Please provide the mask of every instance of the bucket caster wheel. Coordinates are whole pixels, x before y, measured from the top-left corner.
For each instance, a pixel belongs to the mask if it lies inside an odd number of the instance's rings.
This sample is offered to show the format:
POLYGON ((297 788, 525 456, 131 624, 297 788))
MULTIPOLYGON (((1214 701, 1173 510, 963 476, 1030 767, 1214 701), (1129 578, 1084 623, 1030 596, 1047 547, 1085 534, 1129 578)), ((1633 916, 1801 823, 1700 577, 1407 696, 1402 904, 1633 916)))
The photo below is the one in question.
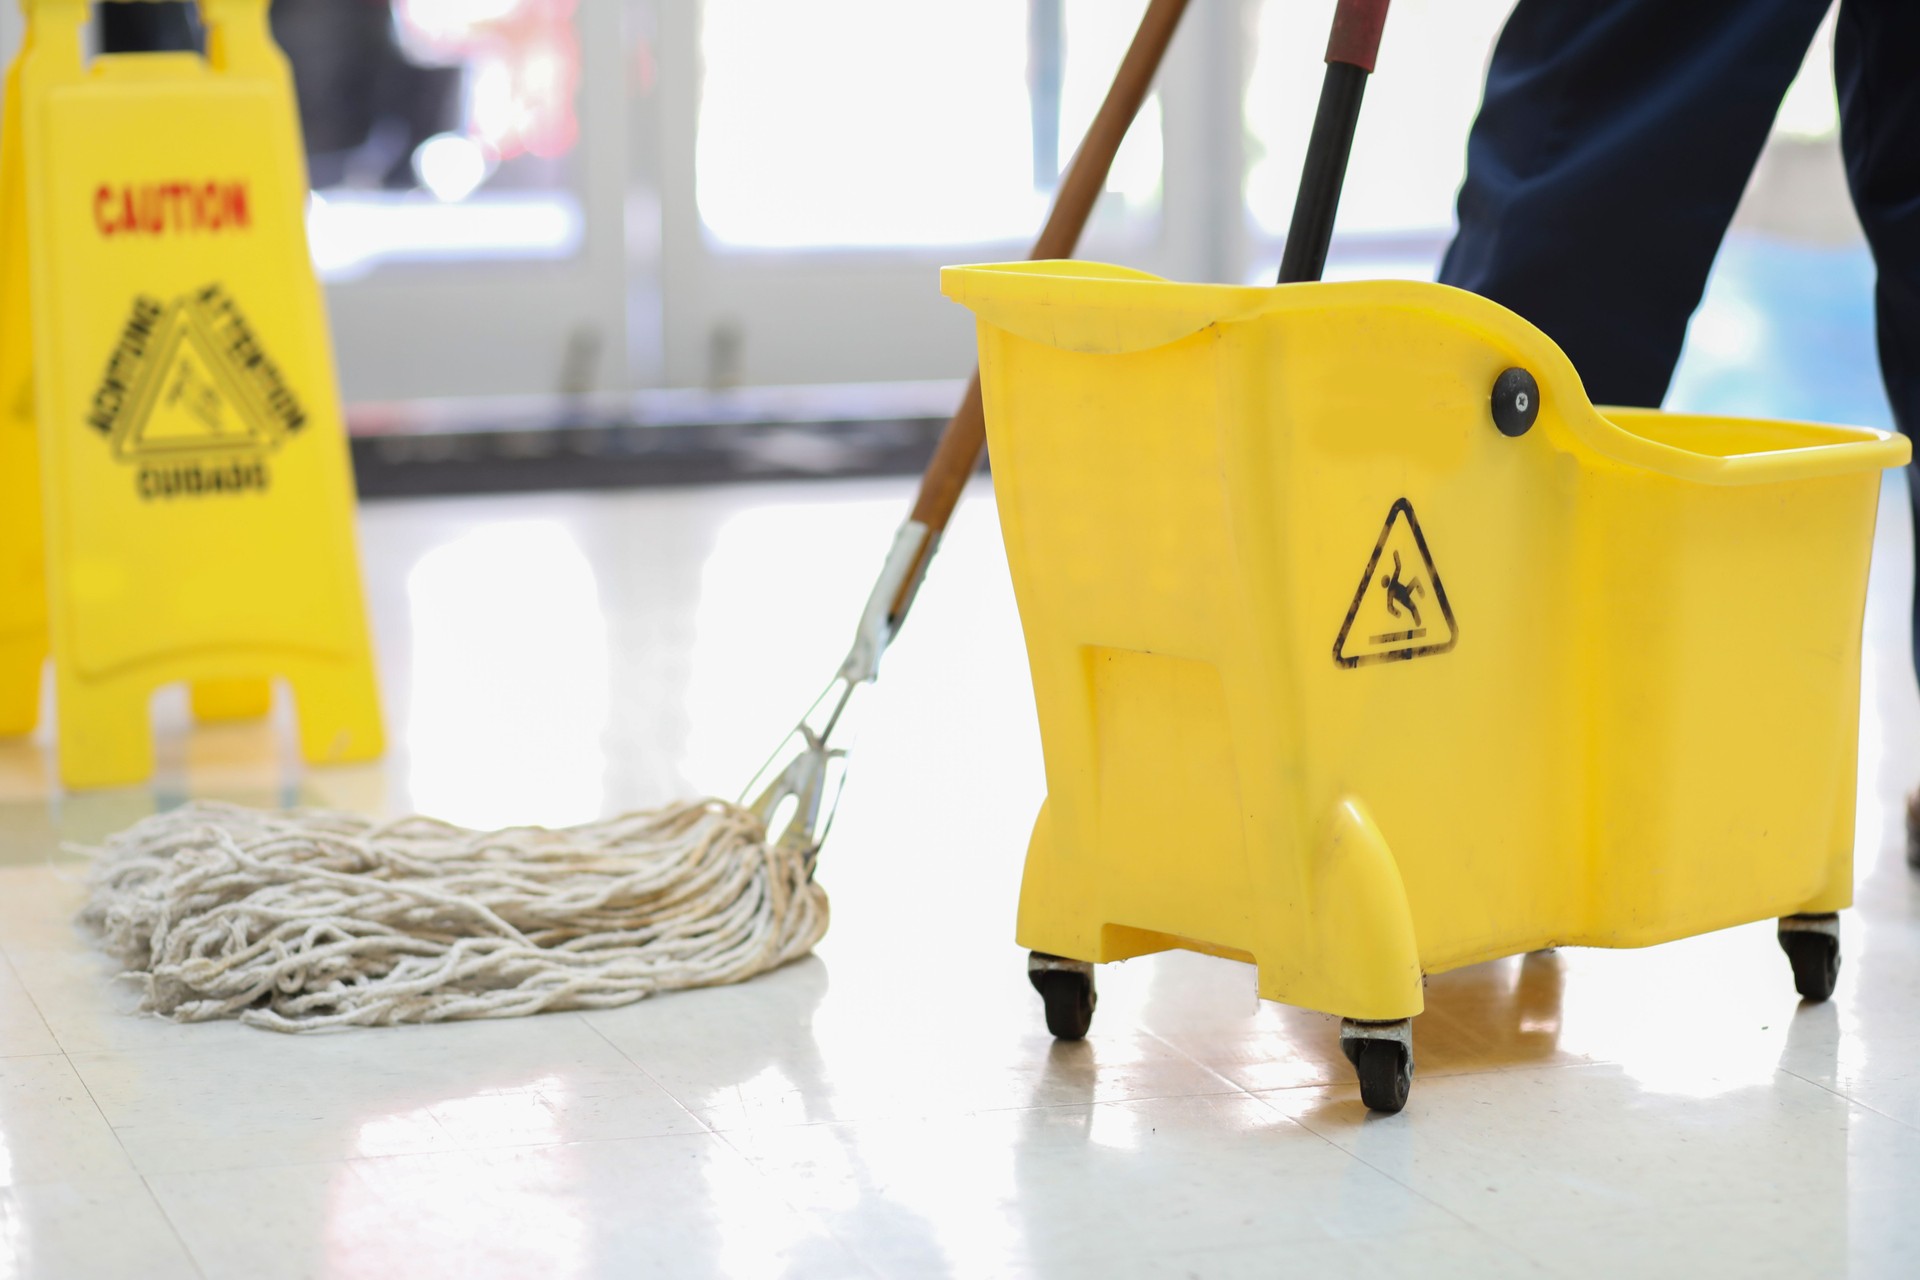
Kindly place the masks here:
POLYGON ((1088 1033, 1097 999, 1092 964, 1035 951, 1029 954, 1028 979, 1044 1001, 1046 1023, 1050 1034, 1061 1040, 1080 1040, 1088 1033))
POLYGON ((1363 1101, 1369 1109, 1388 1114, 1399 1113, 1409 1098, 1413 1072, 1410 1019, 1385 1022, 1367 1022, 1348 1019, 1342 1021, 1340 1045, 1344 1054, 1356 1069, 1363 1101))
POLYGON ((1806 1001, 1821 1002, 1830 998, 1835 988, 1840 962, 1840 939, 1837 913, 1799 915, 1782 918, 1778 924, 1778 939, 1792 966, 1796 990, 1806 1001))

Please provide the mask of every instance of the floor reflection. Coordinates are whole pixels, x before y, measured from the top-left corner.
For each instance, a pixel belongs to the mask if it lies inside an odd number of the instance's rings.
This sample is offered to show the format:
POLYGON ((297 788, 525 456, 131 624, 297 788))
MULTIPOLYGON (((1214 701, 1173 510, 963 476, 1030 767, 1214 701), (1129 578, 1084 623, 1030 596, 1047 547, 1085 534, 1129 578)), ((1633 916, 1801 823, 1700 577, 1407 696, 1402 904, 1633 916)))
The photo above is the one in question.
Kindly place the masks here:
POLYGON ((565 826, 603 816, 607 764, 604 739, 610 716, 610 659, 606 614, 595 571, 573 531, 556 521, 524 521, 486 525, 421 555, 406 576, 411 652, 404 730, 408 790, 413 807, 462 825, 496 827, 524 823, 565 826))

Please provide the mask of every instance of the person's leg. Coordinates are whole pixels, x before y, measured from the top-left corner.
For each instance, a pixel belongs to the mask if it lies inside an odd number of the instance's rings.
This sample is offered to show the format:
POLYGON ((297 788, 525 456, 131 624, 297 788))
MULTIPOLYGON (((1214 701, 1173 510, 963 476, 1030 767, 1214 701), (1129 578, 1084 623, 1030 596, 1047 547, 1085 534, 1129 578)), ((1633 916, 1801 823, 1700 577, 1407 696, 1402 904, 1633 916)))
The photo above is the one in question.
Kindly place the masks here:
MULTIPOLYGON (((1883 377, 1897 425, 1912 439, 1920 435, 1920 81, 1914 77, 1915 58, 1920 56, 1920 7, 1911 0, 1843 0, 1835 32, 1835 68, 1849 186, 1877 266, 1876 303, 1877 341, 1883 377)), ((1908 860, 1920 867, 1920 792, 1908 804, 1908 860)), ((1916 585, 1913 602, 1915 668, 1920 672, 1920 586, 1916 585)), ((1920 528, 1920 487, 1913 467, 1908 471, 1917 524, 1920 528)))
POLYGON ((1909 0, 1843 0, 1835 30, 1835 68, 1840 97, 1842 141, 1851 193, 1877 266, 1876 307, 1878 353, 1896 424, 1911 437, 1920 432, 1920 74, 1920 6, 1909 0))
POLYGON ((1492 298, 1537 324, 1568 353, 1595 402, 1655 406, 1665 395, 1690 316, 1700 300, 1708 271, 1783 97, 1804 58, 1830 0, 1520 0, 1495 48, 1482 107, 1470 136, 1467 176, 1458 201, 1459 230, 1443 261, 1440 280, 1492 298))

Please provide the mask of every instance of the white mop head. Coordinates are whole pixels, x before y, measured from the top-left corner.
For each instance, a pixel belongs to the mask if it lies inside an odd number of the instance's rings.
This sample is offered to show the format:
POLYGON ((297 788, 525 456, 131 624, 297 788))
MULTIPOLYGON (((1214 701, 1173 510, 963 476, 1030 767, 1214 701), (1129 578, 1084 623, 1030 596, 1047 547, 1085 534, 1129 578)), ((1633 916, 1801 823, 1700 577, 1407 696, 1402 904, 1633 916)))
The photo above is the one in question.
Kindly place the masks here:
POLYGON ((516 1016, 551 1010, 608 1008, 666 990, 736 982, 806 954, 827 930, 828 902, 803 854, 773 845, 753 813, 722 801, 690 802, 567 829, 518 828, 482 833, 415 816, 390 823, 323 811, 268 812, 198 803, 146 818, 99 849, 85 919, 145 986, 144 1007, 182 1022, 232 1017, 278 1031, 516 1016))

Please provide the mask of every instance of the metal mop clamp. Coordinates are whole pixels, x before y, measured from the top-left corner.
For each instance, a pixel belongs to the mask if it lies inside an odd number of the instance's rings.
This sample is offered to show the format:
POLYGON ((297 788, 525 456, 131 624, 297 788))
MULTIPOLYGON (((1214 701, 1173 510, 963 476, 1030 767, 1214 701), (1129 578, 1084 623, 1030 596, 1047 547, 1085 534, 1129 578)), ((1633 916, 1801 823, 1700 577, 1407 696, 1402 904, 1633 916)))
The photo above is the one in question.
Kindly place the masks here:
MULTIPOLYGON (((845 772, 846 746, 833 744, 857 689, 876 680, 880 658, 902 625, 952 513, 984 450, 986 429, 977 367, 959 407, 944 429, 926 469, 911 514, 898 531, 861 618, 852 647, 837 674, 745 791, 743 802, 763 822, 779 847, 816 856, 831 824, 845 772)), ((1029 256, 1033 261, 1070 257, 1107 178, 1117 151, 1145 99, 1188 0, 1152 0, 1109 90, 1058 190, 1049 217, 1029 256)))

